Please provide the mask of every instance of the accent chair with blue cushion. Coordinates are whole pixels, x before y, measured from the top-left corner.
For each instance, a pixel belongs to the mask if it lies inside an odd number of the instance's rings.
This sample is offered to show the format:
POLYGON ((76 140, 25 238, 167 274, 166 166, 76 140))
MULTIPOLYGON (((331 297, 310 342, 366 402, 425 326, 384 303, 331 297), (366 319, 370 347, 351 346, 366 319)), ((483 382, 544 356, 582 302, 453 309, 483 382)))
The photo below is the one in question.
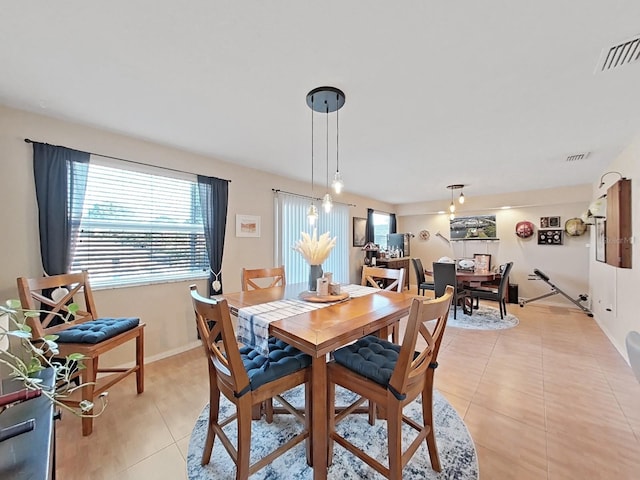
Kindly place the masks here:
MULTIPOLYGON (((27 321, 32 330, 33 339, 43 338, 47 335, 56 335, 60 358, 75 353, 82 354, 85 358, 82 362, 85 368, 78 370, 82 386, 80 399, 92 402, 114 384, 131 374, 136 373, 137 394, 144 392, 144 325, 138 317, 118 318, 98 316, 89 281, 89 274, 84 271, 79 273, 56 275, 37 278, 18 277, 17 282, 22 308, 26 310, 43 310, 41 316, 27 316, 27 321), (129 341, 135 341, 135 365, 127 368, 99 368, 99 356, 129 341), (69 316, 68 306, 72 301, 80 307, 73 317, 69 316), (98 373, 109 373, 98 380, 98 373), (61 317, 67 317, 69 321, 61 321, 61 317)), ((93 417, 82 417, 82 436, 91 435, 93 426, 93 417)), ((61 400, 72 406, 78 406, 81 400, 61 400)))
POLYGON ((402 471, 421 443, 425 441, 430 456, 432 468, 439 472, 441 468, 433 426, 433 384, 437 358, 455 290, 449 285, 441 297, 435 299, 413 298, 404 337, 401 346, 374 336, 364 337, 334 352, 334 361, 327 365, 328 380, 329 448, 329 462, 332 460, 334 442, 338 443, 387 478, 397 480, 402 479, 402 471), (364 397, 371 403, 383 407, 386 412, 389 464, 384 465, 348 440, 350 436, 348 432, 343 436, 336 432, 336 423, 343 419, 364 397), (336 417, 335 398, 336 384, 361 396, 336 417), (415 400, 420 394, 422 399, 423 423, 403 417, 402 408, 415 400), (417 436, 403 452, 401 431, 403 422, 418 431, 417 436), (424 341, 424 346, 416 351, 419 335, 424 341), (426 323, 435 320, 435 325, 426 323))
POLYGON ((310 397, 311 357, 282 341, 270 336, 268 357, 247 346, 239 348, 232 325, 227 301, 204 298, 193 284, 190 289, 198 329, 208 361, 210 394, 209 415, 207 435, 201 461, 202 466, 209 463, 216 435, 220 437, 223 445, 236 465, 236 479, 244 480, 302 441, 307 440, 307 461, 311 466, 309 401, 310 397), (275 450, 250 465, 252 407, 275 397, 285 409, 303 423, 303 428, 299 433, 280 445, 274 445, 275 450), (283 393, 301 384, 305 385, 305 401, 306 407, 304 416, 279 396, 283 393), (220 393, 236 406, 236 415, 219 420, 220 393), (222 429, 233 420, 235 416, 237 423, 237 443, 235 447, 222 429))

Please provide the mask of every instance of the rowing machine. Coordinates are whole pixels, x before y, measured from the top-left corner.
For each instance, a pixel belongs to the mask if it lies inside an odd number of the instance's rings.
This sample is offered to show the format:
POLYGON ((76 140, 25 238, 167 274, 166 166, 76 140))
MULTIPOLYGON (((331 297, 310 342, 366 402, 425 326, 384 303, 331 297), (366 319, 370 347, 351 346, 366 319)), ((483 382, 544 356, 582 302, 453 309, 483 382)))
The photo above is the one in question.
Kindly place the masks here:
POLYGON ((519 302, 520 307, 524 307, 525 304, 549 297, 557 294, 561 294, 587 314, 588 316, 593 317, 593 313, 586 307, 580 303, 588 300, 588 295, 584 294, 580 294, 576 300, 572 298, 550 281, 550 278, 540 270, 534 269, 534 275, 530 275, 530 280, 542 280, 552 288, 551 292, 529 299, 524 299, 519 302))

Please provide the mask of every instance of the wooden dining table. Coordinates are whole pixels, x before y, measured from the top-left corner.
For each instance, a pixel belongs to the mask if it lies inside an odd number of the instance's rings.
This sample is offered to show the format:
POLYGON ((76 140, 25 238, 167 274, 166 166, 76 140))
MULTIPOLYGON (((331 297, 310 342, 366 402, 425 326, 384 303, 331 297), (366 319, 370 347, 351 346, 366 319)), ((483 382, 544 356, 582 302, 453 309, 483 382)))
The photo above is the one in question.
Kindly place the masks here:
MULTIPOLYGON (((387 338, 389 327, 408 314, 412 299, 414 295, 408 292, 381 291, 353 298, 305 313, 270 322, 269 334, 283 340, 312 357, 311 390, 311 453, 314 479, 326 479, 328 466, 327 366, 327 354, 365 335, 374 334, 387 338)), ((231 312, 236 315, 241 308, 279 300, 296 298, 308 286, 304 283, 221 295, 228 301, 231 312)))
POLYGON ((478 287, 484 282, 492 281, 500 277, 500 274, 493 272, 479 272, 473 271, 469 272, 461 271, 456 271, 456 278, 459 283, 462 283, 471 287, 478 287))

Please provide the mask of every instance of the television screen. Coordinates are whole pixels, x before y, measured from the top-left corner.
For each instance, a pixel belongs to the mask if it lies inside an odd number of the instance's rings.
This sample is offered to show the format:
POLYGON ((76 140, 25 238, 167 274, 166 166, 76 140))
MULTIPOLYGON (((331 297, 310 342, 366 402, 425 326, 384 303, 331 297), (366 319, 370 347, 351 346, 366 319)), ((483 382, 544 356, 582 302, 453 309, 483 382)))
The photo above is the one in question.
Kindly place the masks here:
POLYGON ((496 215, 476 215, 478 216, 458 217, 450 221, 450 240, 484 240, 497 239, 496 215))

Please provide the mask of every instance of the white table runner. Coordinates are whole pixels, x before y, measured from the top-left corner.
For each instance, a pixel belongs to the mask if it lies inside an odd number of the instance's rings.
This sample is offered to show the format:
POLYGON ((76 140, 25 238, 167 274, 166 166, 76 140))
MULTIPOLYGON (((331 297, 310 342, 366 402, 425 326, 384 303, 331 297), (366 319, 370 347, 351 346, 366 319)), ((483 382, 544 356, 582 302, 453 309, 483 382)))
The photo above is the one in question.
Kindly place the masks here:
MULTIPOLYGON (((284 299, 266 303, 238 309, 238 324, 236 336, 238 341, 246 346, 250 346, 263 355, 268 356, 268 329, 271 322, 333 305, 338 302, 317 303, 296 299, 284 299)), ((377 288, 350 284, 341 286, 341 291, 349 294, 350 298, 359 297, 379 291, 377 288)))

